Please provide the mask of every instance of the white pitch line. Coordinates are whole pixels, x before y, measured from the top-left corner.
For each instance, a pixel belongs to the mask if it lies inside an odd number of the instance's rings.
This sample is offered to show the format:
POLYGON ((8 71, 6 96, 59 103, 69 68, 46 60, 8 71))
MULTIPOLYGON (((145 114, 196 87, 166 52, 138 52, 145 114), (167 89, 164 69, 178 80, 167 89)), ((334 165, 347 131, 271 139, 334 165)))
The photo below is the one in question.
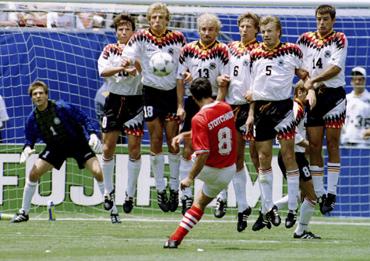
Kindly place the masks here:
MULTIPOLYGON (((359 222, 353 221, 349 222, 337 221, 339 222, 331 221, 311 221, 310 224, 325 225, 339 225, 344 226, 342 225, 351 226, 370 226, 370 222, 359 222)), ((169 222, 174 223, 178 223, 182 220, 178 219, 154 219, 132 218, 121 218, 122 223, 123 222, 146 222, 167 223, 169 222)), ((95 221, 104 222, 110 222, 110 219, 106 218, 58 218, 57 216, 57 221, 88 221, 97 222, 95 221)), ((235 220, 209 220, 205 219, 207 220, 202 220, 199 222, 206 223, 234 223, 237 221, 235 220)), ((47 219, 37 218, 32 218, 31 220, 45 220, 47 219)), ((256 221, 252 219, 248 221, 250 221, 253 223, 256 221)))

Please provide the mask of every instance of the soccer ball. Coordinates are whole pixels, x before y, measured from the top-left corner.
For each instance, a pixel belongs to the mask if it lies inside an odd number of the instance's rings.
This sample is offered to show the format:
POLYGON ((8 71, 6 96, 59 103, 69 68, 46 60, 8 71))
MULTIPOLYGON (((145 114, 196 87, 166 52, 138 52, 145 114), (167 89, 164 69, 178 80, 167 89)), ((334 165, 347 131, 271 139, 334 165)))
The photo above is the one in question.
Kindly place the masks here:
POLYGON ((163 52, 156 52, 151 58, 149 62, 150 67, 153 73, 157 76, 163 77, 169 75, 173 70, 175 66, 174 62, 171 55, 167 53, 163 52))

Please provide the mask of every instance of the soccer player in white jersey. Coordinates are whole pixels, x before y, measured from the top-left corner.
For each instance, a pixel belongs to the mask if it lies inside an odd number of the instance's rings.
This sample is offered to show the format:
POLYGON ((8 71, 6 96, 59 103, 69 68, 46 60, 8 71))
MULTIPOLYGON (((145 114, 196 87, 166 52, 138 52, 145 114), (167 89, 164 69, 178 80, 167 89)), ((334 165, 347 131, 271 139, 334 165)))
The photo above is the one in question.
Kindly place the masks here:
MULTIPOLYGON (((294 92, 294 103, 293 108, 296 127, 295 144, 295 156, 299 171, 299 183, 301 191, 302 203, 300 207, 300 212, 298 224, 294 233, 293 237, 299 239, 320 239, 321 237, 309 231, 308 226, 315 209, 317 199, 314 190, 311 173, 310 173, 308 161, 305 156, 305 152, 309 147, 309 143, 306 137, 306 130, 304 125, 306 120, 306 110, 305 102, 307 91, 304 87, 303 81, 299 81, 296 86, 294 92)), ((287 218, 285 225, 287 229, 293 227, 296 222, 296 214, 291 212, 287 214, 292 217, 287 218)), ((279 210, 288 204, 288 195, 274 203, 279 210)), ((281 152, 279 152, 278 159, 279 166, 285 178, 286 178, 286 168, 282 158, 281 152)))
MULTIPOLYGON (((259 29, 259 16, 249 12, 238 17, 238 25, 241 39, 238 41, 234 41, 228 44, 230 57, 229 68, 230 66, 230 82, 225 100, 233 109, 236 119, 235 123, 237 131, 237 172, 233 179, 233 183, 238 210, 237 231, 242 232, 247 226, 247 218, 251 213, 251 209, 247 201, 246 193, 245 153, 244 155, 246 140, 249 140, 249 145, 250 156, 256 170, 258 170, 258 157, 253 138, 252 130, 247 130, 245 124, 248 116, 249 108, 249 103, 245 100, 245 96, 250 86, 250 76, 249 55, 250 51, 257 47, 259 44, 256 39, 259 29)), ((225 215, 227 202, 227 191, 223 190, 217 197, 216 207, 214 213, 215 217, 221 217, 225 215)))
MULTIPOLYGON (((295 125, 293 111, 293 102, 291 98, 292 81, 295 75, 302 79, 306 79, 308 75, 306 71, 301 69, 302 61, 302 53, 300 49, 297 45, 290 43, 284 43, 280 42, 282 30, 279 18, 274 16, 267 16, 260 19, 260 28, 263 39, 263 43, 258 47, 252 50, 250 54, 251 72, 251 92, 246 99, 253 101, 250 108, 254 116, 254 134, 259 160, 259 169, 258 178, 261 190, 261 211, 259 217, 251 229, 256 231, 261 229, 266 226, 271 229, 270 221, 274 226, 278 226, 281 222, 277 209, 272 200, 272 186, 273 176, 271 164, 272 158, 272 149, 273 141, 276 136, 280 142, 283 160, 287 170, 288 193, 289 197, 288 206, 290 212, 295 213, 297 206, 297 201, 299 190, 299 173, 297 164, 295 159, 294 148, 295 125)), ((308 96, 312 105, 313 99, 311 99, 314 91, 310 90, 308 96)), ((248 116, 247 127, 250 127, 251 120, 251 116, 248 116)))
POLYGON ((370 128, 370 94, 368 90, 366 90, 366 72, 365 68, 357 66, 352 69, 351 76, 351 84, 353 88, 352 92, 346 95, 347 102, 346 109, 346 120, 342 130, 341 139, 342 144, 355 147, 362 146, 370 146, 370 140, 366 136, 366 130, 370 128))
POLYGON ((143 132, 143 110, 142 87, 140 71, 141 69, 138 63, 131 68, 126 68, 122 65, 123 57, 123 52, 130 38, 134 34, 135 28, 135 20, 128 14, 123 13, 115 17, 114 21, 114 25, 118 42, 114 44, 108 44, 102 52, 98 60, 98 67, 100 76, 105 78, 106 83, 109 94, 105 101, 101 125, 103 133, 103 148, 102 167, 107 190, 105 195, 104 206, 106 209, 111 211, 111 219, 112 223, 120 223, 117 209, 114 200, 113 176, 114 164, 114 154, 117 142, 122 131, 127 135, 129 159, 127 172, 128 178, 128 184, 125 201, 123 205, 123 209, 125 213, 130 213, 133 207, 133 199, 135 195, 138 176, 140 172, 141 164, 141 155, 140 151, 141 139, 143 132))
MULTIPOLYGON (((234 115, 230 105, 222 101, 214 101, 212 97, 212 88, 210 82, 205 78, 197 78, 192 83, 190 89, 192 96, 200 108, 199 112, 192 118, 191 127, 191 134, 193 147, 196 155, 196 159, 194 164, 187 177, 181 181, 181 188, 185 188, 191 186, 197 177, 204 182, 202 189, 196 196, 193 205, 185 213, 178 227, 164 244, 164 248, 177 248, 188 233, 200 220, 204 213, 206 207, 217 195, 221 190, 227 187, 235 174, 236 150, 236 130, 234 120, 234 115)), ((173 144, 177 144, 177 139, 174 139, 173 144)))
POLYGON ((307 132, 310 145, 310 167, 316 194, 319 200, 320 209, 323 214, 333 211, 336 200, 337 187, 340 170, 340 151, 339 149, 341 129, 344 123, 346 111, 346 94, 344 89, 345 81, 345 65, 348 43, 345 34, 341 32, 337 32, 333 30, 336 12, 335 7, 328 5, 321 5, 316 8, 315 14, 317 26, 317 31, 313 32, 307 32, 301 35, 297 42, 303 53, 303 66, 309 73, 310 77, 305 83, 306 89, 315 89, 317 98, 317 106, 311 111, 309 111, 307 118, 307 132), (325 134, 326 136, 328 155, 328 174, 327 195, 325 191, 323 181, 324 163, 322 153, 323 139, 325 134))
MULTIPOLYGON (((199 107, 192 98, 188 88, 183 87, 186 84, 190 84, 192 80, 201 77, 207 78, 210 82, 212 87, 212 93, 213 97, 217 96, 217 100, 224 99, 226 89, 229 76, 229 71, 227 66, 229 58, 227 45, 216 40, 221 27, 221 22, 217 16, 209 13, 204 13, 199 16, 197 22, 200 39, 187 44, 182 50, 179 61, 177 86, 178 104, 177 114, 184 123, 180 133, 190 132, 192 117, 198 112, 199 107), (217 77, 221 77, 223 81, 222 88, 218 88, 217 77), (184 95, 186 96, 184 102, 184 95)), ((180 163, 180 180, 186 177, 192 166, 191 156, 193 152, 191 142, 191 138, 184 137, 184 147, 180 163)), ((182 213, 184 214, 191 206, 193 201, 192 188, 189 187, 182 191, 181 202, 182 200, 182 213)))
POLYGON ((184 35, 180 32, 168 30, 167 26, 170 19, 170 14, 167 6, 163 3, 155 3, 149 6, 147 13, 147 19, 149 23, 149 28, 141 30, 134 34, 123 53, 130 59, 125 60, 128 67, 136 59, 140 60, 142 68, 142 76, 144 103, 144 118, 147 124, 150 136, 151 168, 155 178, 158 204, 162 211, 167 212, 176 210, 178 206, 179 174, 179 166, 180 160, 179 147, 174 148, 170 146, 172 138, 178 134, 179 124, 177 114, 177 104, 176 81, 178 61, 181 49, 186 43, 184 35), (175 64, 175 68, 169 75, 161 77, 154 74, 151 69, 149 62, 151 57, 158 52, 164 52, 171 55, 175 64), (169 152, 168 156, 170 171, 170 197, 168 201, 166 190, 166 186, 164 178, 164 156, 162 152, 163 136, 163 132, 165 132, 169 152))

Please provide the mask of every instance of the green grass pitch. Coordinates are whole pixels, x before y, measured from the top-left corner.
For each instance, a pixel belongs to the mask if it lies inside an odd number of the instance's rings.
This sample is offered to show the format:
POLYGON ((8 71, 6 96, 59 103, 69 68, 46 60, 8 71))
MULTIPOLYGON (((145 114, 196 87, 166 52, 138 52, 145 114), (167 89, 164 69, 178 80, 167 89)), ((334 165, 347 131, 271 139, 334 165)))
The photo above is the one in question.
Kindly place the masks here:
POLYGON ((208 214, 194 228, 188 235, 178 249, 163 249, 163 244, 167 237, 178 225, 181 215, 170 214, 171 218, 166 217, 163 213, 157 217, 152 215, 137 217, 133 215, 122 216, 123 220, 122 224, 111 224, 107 218, 65 219, 61 216, 54 222, 47 220, 46 216, 39 216, 25 223, 17 224, 11 224, 6 221, 0 221, 1 240, 0 249, 0 260, 169 260, 261 260, 369 260, 370 252, 370 220, 354 220, 346 219, 314 217, 314 222, 311 226, 312 231, 322 236, 322 240, 300 240, 292 238, 294 229, 285 229, 283 224, 270 230, 265 229, 257 232, 252 232, 251 227, 256 217, 252 216, 245 232, 237 233, 235 226, 235 218, 229 214, 223 219, 219 220, 208 214))

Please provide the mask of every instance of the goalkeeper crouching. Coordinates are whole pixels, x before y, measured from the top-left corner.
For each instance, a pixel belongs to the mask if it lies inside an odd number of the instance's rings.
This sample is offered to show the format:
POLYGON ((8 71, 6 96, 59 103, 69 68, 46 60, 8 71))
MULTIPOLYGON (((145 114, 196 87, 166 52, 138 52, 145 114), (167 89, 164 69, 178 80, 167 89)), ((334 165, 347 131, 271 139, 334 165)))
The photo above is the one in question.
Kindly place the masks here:
POLYGON ((25 127, 25 144, 19 160, 22 165, 34 151, 34 144, 38 141, 44 142, 46 146, 39 156, 32 168, 26 181, 24 189, 22 207, 10 222, 17 223, 28 221, 31 203, 39 178, 44 174, 53 168, 60 169, 64 161, 69 157, 75 158, 80 169, 87 168, 92 174, 97 181, 102 195, 104 194, 104 185, 102 171, 98 160, 95 153, 100 153, 102 149, 100 140, 97 135, 99 128, 98 124, 89 118, 84 112, 72 105, 61 100, 55 101, 48 99, 48 88, 47 84, 41 81, 36 81, 30 85, 28 92, 35 107, 27 119, 25 127), (86 131, 90 136, 89 141, 86 137, 86 131))

